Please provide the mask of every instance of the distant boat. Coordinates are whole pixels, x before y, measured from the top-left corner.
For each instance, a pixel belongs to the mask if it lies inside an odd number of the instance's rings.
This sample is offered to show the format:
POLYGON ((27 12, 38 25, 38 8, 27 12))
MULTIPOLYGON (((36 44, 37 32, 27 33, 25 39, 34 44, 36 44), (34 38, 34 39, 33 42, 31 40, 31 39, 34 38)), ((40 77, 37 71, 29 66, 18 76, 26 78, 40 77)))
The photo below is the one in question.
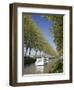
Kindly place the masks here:
POLYGON ((38 57, 36 60, 35 65, 41 66, 47 64, 48 62, 48 58, 42 57, 38 57))
POLYGON ((39 65, 44 65, 44 58, 42 57, 38 57, 36 60, 35 65, 41 66, 39 65))

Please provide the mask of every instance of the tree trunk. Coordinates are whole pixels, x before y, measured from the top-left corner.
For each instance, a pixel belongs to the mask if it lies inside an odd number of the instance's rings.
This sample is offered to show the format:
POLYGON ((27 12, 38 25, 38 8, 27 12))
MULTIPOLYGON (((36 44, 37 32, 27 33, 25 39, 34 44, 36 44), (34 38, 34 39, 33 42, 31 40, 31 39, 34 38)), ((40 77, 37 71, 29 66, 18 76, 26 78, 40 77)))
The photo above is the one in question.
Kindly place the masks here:
POLYGON ((26 47, 25 56, 26 56, 28 48, 29 47, 26 47))
POLYGON ((35 57, 37 56, 37 51, 39 50, 36 50, 35 57))
POLYGON ((29 57, 31 53, 31 48, 29 48, 29 57))
POLYGON ((41 55, 41 50, 40 52, 40 57, 41 55))

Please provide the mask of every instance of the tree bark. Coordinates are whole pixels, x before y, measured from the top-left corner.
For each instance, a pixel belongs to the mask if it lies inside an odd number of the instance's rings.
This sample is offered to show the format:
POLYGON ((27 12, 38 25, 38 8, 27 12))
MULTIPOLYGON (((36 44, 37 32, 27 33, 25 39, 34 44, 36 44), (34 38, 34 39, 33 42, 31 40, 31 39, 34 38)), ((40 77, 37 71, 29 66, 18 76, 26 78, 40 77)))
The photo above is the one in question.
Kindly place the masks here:
POLYGON ((29 48, 29 57, 31 53, 31 48, 29 48))
POLYGON ((36 50, 35 57, 37 56, 37 51, 39 50, 36 50))
POLYGON ((28 48, 29 47, 26 47, 25 56, 26 56, 28 48))

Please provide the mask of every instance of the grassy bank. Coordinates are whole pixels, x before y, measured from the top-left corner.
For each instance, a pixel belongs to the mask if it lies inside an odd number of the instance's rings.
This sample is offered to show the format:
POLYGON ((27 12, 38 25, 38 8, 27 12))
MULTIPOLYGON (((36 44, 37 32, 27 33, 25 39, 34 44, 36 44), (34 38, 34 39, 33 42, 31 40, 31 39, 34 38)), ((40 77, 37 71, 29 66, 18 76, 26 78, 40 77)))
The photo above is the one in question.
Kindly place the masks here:
POLYGON ((62 73, 63 71, 63 60, 58 60, 56 61, 51 63, 51 71, 50 69, 49 73, 62 73))

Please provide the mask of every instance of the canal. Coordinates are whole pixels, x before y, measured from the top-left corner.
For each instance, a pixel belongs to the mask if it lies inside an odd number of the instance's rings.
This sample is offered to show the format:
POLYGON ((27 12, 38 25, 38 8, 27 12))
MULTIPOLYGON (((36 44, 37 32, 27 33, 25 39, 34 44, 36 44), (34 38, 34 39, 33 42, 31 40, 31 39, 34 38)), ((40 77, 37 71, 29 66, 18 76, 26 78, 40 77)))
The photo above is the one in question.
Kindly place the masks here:
POLYGON ((49 73, 51 71, 52 67, 52 66, 56 61, 56 59, 51 59, 53 60, 48 60, 50 61, 46 64, 39 66, 40 65, 35 65, 35 63, 34 63, 30 65, 25 65, 24 67, 23 74, 36 74, 49 73))

